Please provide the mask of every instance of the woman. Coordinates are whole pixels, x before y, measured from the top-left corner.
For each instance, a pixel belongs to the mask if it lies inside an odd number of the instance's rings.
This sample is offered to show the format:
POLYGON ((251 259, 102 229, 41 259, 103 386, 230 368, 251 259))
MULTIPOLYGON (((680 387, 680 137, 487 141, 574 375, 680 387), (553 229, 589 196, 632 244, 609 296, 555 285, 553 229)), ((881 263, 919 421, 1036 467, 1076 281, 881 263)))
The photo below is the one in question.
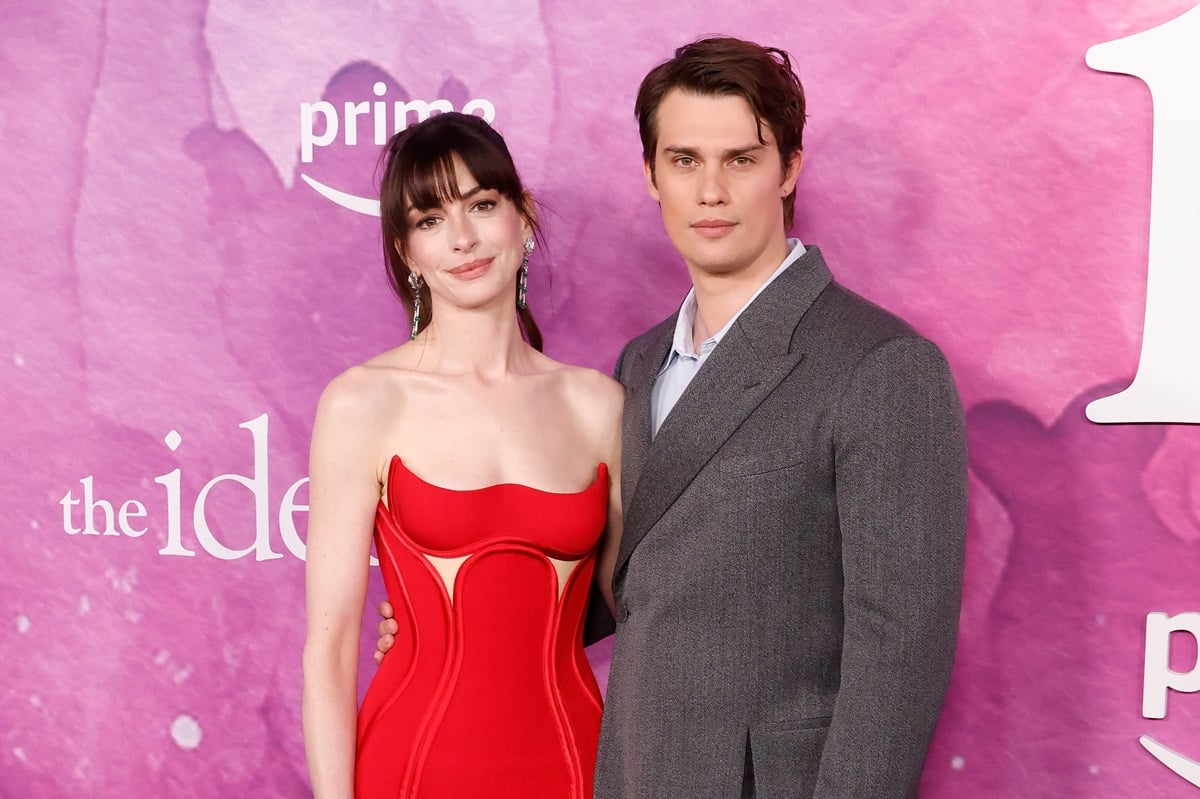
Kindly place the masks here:
POLYGON ((532 199, 525 193, 503 139, 478 117, 449 113, 433 117, 394 136, 388 146, 381 192, 383 236, 392 285, 413 317, 412 340, 347 371, 329 383, 318 405, 310 457, 310 509, 306 564, 308 628, 304 657, 304 724, 307 756, 315 797, 590 797, 600 713, 600 695, 582 651, 581 624, 593 573, 610 575, 619 533, 619 435, 622 389, 598 372, 555 362, 540 352, 540 336, 525 303, 525 274, 538 232, 532 199), (359 642, 372 534, 401 635, 373 680, 355 722, 359 642))

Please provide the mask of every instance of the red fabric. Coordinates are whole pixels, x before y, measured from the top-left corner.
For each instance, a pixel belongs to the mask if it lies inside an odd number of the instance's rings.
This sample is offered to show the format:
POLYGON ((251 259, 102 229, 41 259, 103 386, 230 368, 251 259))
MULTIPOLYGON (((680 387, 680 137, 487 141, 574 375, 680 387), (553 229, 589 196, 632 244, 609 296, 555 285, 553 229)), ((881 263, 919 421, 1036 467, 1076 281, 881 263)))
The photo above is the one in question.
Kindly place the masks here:
POLYGON ((434 798, 511 799, 589 799, 601 712, 600 692, 582 650, 582 620, 594 568, 595 547, 605 523, 608 488, 606 465, 600 464, 593 484, 579 493, 557 494, 511 483, 467 491, 450 490, 424 482, 394 457, 389 468, 387 506, 381 502, 376 515, 375 542, 385 584, 400 628, 394 646, 370 685, 358 717, 356 799, 434 798), (427 555, 444 558, 467 556, 454 579, 453 602, 427 555), (578 561, 559 597, 558 576, 549 558, 578 561))

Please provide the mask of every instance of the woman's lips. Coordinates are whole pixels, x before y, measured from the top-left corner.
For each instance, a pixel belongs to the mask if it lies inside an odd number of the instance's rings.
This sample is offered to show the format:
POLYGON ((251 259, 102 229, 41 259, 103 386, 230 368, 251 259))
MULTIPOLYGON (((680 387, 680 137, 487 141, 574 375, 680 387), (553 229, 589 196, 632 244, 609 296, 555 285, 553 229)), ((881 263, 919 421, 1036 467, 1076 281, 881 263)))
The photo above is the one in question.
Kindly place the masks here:
POLYGON ((493 258, 487 258, 485 259, 478 259, 458 266, 448 270, 448 273, 461 280, 470 280, 478 277, 485 273, 492 265, 493 258))

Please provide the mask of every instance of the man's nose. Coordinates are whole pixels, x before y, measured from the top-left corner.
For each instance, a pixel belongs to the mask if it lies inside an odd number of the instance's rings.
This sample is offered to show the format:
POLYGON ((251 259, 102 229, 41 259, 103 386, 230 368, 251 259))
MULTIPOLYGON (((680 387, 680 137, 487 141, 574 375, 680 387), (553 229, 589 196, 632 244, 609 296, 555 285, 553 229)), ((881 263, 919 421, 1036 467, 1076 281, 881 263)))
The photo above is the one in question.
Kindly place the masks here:
POLYGON ((701 171, 698 200, 701 205, 710 206, 724 205, 728 198, 726 180, 726 176, 723 169, 718 166, 704 166, 701 171))

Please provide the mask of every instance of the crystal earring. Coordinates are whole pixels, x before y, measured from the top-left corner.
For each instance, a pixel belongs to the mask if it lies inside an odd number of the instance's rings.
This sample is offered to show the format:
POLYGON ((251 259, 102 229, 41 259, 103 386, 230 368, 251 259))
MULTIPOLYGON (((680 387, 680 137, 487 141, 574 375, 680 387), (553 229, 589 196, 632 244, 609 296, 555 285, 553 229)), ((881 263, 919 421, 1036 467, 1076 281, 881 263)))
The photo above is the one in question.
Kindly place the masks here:
POLYGON ((413 310, 412 323, 410 335, 410 341, 414 340, 419 332, 421 319, 421 289, 424 285, 423 277, 416 273, 410 272, 408 276, 408 283, 413 295, 413 310))
POLYGON ((522 262, 518 271, 518 283, 517 298, 516 302, 518 309, 524 310, 527 306, 526 296, 527 288, 528 263, 535 246, 535 242, 532 237, 524 242, 524 254, 522 262))

